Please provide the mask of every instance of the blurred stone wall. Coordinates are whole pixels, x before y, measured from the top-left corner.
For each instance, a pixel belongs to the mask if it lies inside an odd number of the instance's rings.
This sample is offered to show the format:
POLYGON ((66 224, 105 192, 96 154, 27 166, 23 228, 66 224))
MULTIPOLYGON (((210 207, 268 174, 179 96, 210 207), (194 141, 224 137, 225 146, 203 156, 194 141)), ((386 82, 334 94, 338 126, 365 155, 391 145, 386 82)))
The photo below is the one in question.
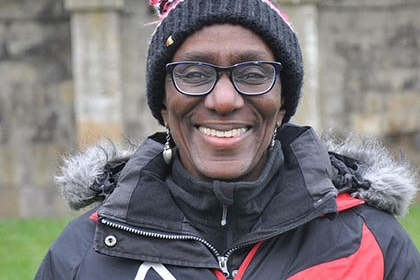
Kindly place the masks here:
POLYGON ((378 138, 397 153, 402 152, 408 155, 409 160, 420 167, 420 16, 420 0, 356 0, 352 1, 332 0, 277 0, 287 12, 300 37, 305 63, 305 79, 301 104, 293 121, 314 126, 320 132, 332 128, 335 133, 343 137, 352 132, 378 138))
MULTIPOLYGON (((155 19, 145 0, 21 0, 2 0, 0 7, 0 216, 39 216, 66 215, 70 213, 52 181, 62 154, 71 153, 77 148, 96 141, 101 135, 122 142, 125 138, 141 140, 154 131, 162 129, 150 115, 146 102, 144 79, 147 46, 155 19), (108 121, 106 107, 114 99, 119 109, 112 130, 106 128, 108 121), (116 82, 102 91, 112 70, 116 75, 116 82), (104 61, 111 58, 115 65, 111 70, 104 61), (100 43, 109 42, 110 38, 119 38, 103 48, 100 43), (97 78, 86 79, 93 73, 97 78), (108 30, 103 24, 112 24, 108 30), (121 130, 123 135, 115 134, 121 130), (104 60, 98 54, 103 53, 104 60)), ((420 73, 420 0, 347 0, 278 0, 291 19, 302 43, 306 70, 304 94, 295 122, 314 125, 318 131, 332 127, 341 135, 353 132, 379 137, 392 147, 405 151, 413 162, 420 164, 420 104, 420 83, 418 77, 420 73)))
POLYGON ((129 0, 125 0, 125 4, 124 15, 121 20, 122 28, 121 40, 122 46, 122 59, 123 63, 122 70, 124 109, 123 119, 125 128, 125 137, 132 139, 143 139, 155 131, 163 129, 151 115, 150 111, 147 105, 145 81, 146 58, 148 43, 155 26, 156 18, 152 9, 147 5, 148 1, 129 0))
POLYGON ((348 1, 324 0, 319 2, 320 56, 320 69, 321 115, 323 127, 333 127, 343 134, 347 131, 354 131, 361 134, 380 137, 393 148, 404 150, 415 164, 420 164, 420 19, 420 0, 374 0, 368 1, 358 0, 348 1))
POLYGON ((23 1, 3 0, 0 4, 0 216, 45 216, 60 212, 64 207, 52 183, 52 175, 55 171, 58 155, 73 146, 74 138, 73 98, 69 16, 65 10, 62 1, 52 0, 23 1))

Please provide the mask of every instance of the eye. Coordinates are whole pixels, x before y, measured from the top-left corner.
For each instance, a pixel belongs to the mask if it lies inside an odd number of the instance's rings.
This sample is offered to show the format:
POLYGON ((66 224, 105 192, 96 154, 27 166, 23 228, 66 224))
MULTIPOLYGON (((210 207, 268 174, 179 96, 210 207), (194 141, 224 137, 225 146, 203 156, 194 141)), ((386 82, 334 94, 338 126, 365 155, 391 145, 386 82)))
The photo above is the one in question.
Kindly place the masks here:
POLYGON ((269 73, 267 73, 267 69, 259 65, 248 65, 240 67, 239 66, 236 70, 235 68, 234 77, 235 81, 239 83, 250 84, 259 84, 264 83, 266 82, 268 77, 269 77, 269 73))
POLYGON ((186 64, 177 66, 174 70, 174 75, 176 79, 180 82, 189 84, 194 85, 199 85, 210 82, 214 79, 214 72, 212 68, 208 66, 204 65, 194 65, 186 64))

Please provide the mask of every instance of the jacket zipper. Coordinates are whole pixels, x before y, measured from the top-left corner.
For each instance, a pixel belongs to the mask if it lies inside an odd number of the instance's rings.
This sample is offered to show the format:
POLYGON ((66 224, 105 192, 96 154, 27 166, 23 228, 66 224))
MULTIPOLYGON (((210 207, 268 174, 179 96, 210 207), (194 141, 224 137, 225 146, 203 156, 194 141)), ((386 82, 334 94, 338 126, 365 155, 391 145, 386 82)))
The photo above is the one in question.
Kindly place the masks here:
POLYGON ((236 251, 242 248, 255 244, 254 242, 235 247, 229 250, 223 255, 220 254, 216 248, 204 239, 196 236, 190 235, 186 235, 166 234, 150 232, 141 230, 127 225, 120 222, 113 221, 106 218, 101 218, 100 221, 103 224, 109 227, 121 230, 141 236, 161 239, 172 240, 188 240, 197 241, 205 245, 211 251, 218 261, 219 267, 227 279, 230 275, 228 268, 228 261, 230 256, 236 251))

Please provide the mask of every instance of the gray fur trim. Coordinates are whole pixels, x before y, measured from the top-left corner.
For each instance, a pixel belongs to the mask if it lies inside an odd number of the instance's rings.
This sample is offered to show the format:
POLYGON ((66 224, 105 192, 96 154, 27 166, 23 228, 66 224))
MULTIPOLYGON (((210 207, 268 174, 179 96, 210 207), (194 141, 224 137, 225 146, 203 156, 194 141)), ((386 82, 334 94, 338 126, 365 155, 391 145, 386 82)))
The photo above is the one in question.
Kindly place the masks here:
MULTIPOLYGON (((418 171, 402 156, 394 158, 391 152, 374 139, 368 139, 353 135, 344 140, 339 140, 329 132, 322 135, 322 141, 328 150, 364 162, 368 167, 361 175, 363 179, 367 180, 372 184, 370 189, 359 189, 351 195, 365 200, 370 205, 388 212, 395 216, 400 217, 405 215, 411 202, 414 198, 418 189, 418 171)), ((110 141, 104 141, 97 145, 71 156, 65 157, 61 169, 61 174, 56 176, 55 180, 60 187, 62 193, 68 205, 73 209, 80 209, 98 200, 98 193, 89 188, 104 174, 104 168, 107 162, 132 157, 138 144, 133 144, 127 149, 123 149, 110 141)))
POLYGON ((370 138, 364 138, 352 134, 344 140, 339 140, 329 132, 322 135, 322 141, 326 146, 328 150, 336 153, 356 159, 367 165, 367 169, 360 175, 371 183, 371 189, 360 189, 351 195, 363 199, 368 204, 388 212, 394 216, 401 217, 407 214, 409 205, 414 198, 418 190, 418 170, 412 166, 406 158, 402 154, 398 157, 394 157, 390 151, 377 140, 370 138))
POLYGON ((55 181, 59 186, 63 196, 70 208, 77 210, 87 206, 98 200, 97 192, 96 192, 89 188, 94 184, 96 180, 104 175, 104 169, 107 162, 130 157, 134 152, 134 148, 130 149, 123 149, 110 141, 103 141, 95 146, 89 147, 85 151, 69 156, 63 158, 63 164, 60 169, 61 174, 55 176, 55 181))

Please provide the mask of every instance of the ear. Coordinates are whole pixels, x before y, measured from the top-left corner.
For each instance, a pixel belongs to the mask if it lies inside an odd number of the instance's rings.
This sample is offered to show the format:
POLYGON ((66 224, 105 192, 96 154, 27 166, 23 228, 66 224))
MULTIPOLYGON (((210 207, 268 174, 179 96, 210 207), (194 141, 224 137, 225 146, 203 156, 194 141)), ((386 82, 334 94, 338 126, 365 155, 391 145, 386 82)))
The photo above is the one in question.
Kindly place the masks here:
POLYGON ((280 127, 282 125, 284 117, 286 113, 286 109, 284 107, 284 100, 282 95, 281 102, 281 107, 280 107, 276 122, 277 127, 280 127))
POLYGON ((163 106, 161 110, 161 115, 166 126, 168 123, 168 112, 164 103, 163 106))
POLYGON ((282 125, 284 117, 286 113, 286 110, 283 108, 282 107, 279 111, 276 122, 277 127, 280 127, 282 125))
POLYGON ((162 99, 162 102, 161 115, 163 119, 165 125, 167 125, 168 121, 168 112, 166 104, 167 104, 166 98, 166 94, 165 94, 162 99))

